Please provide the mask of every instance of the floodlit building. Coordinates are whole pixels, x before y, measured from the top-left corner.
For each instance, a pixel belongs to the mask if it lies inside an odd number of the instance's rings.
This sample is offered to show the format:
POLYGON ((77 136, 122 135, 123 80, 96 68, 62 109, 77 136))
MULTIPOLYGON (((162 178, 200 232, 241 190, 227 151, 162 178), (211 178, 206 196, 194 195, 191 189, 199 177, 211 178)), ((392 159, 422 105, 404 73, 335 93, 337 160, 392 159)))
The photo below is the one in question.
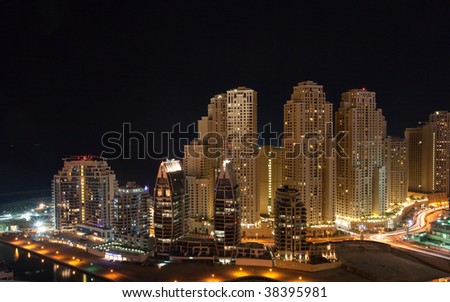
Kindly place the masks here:
POLYGON ((307 209, 307 225, 318 225, 334 221, 333 202, 335 198, 335 157, 326 154, 327 140, 332 137, 333 105, 327 101, 323 86, 311 81, 305 81, 295 86, 290 100, 284 106, 284 129, 285 137, 283 141, 283 146, 285 151, 284 162, 282 171, 283 177, 283 183, 298 189, 301 199, 307 209))
POLYGON ((134 182, 128 182, 125 187, 120 187, 117 191, 114 203, 114 220, 113 218, 114 234, 115 240, 119 240, 128 245, 134 246, 136 241, 140 241, 136 237, 148 237, 150 229, 150 204, 151 200, 149 194, 148 187, 140 187, 134 182))
POLYGON ((437 111, 430 114, 429 119, 429 123, 435 126, 436 130, 435 146, 434 150, 435 158, 435 162, 431 164, 435 165, 435 177, 434 179, 435 183, 434 185, 436 192, 445 192, 448 196, 450 192, 449 186, 450 174, 449 170, 450 168, 450 112, 446 111, 437 111))
POLYGON ((197 223, 201 223, 205 220, 209 221, 213 219, 214 188, 215 182, 221 166, 224 156, 224 142, 226 138, 227 126, 226 122, 227 112, 227 99, 226 94, 218 94, 211 98, 208 108, 208 115, 201 118, 198 122, 198 138, 194 140, 189 144, 184 146, 184 168, 187 184, 187 191, 190 197, 190 216, 193 220, 193 225, 197 223))
POLYGON ((218 94, 211 98, 208 107, 208 115, 201 118, 198 122, 198 131, 199 135, 198 138, 203 144, 207 145, 213 143, 208 139, 217 138, 222 148, 227 134, 227 94, 218 94))
POLYGON ((159 255, 169 255, 175 248, 176 241, 188 232, 189 206, 189 198, 185 191, 185 179, 183 170, 179 160, 169 160, 161 162, 158 172, 154 192, 154 217, 153 222, 156 241, 156 250, 159 255))
POLYGON ((73 156, 75 157, 65 158, 63 168, 53 177, 52 192, 52 196, 55 207, 55 219, 56 229, 62 232, 76 231, 78 225, 78 229, 94 229, 105 235, 105 240, 111 240, 112 213, 115 193, 117 186, 116 176, 109 166, 104 158, 89 156, 73 156))
POLYGON ((300 193, 298 189, 285 186, 276 190, 275 212, 274 237, 277 255, 282 259, 290 260, 301 259, 305 254, 308 248, 306 242, 306 210, 300 199, 300 193))
POLYGON ((225 160, 223 163, 221 171, 217 180, 215 191, 214 216, 214 235, 217 251, 217 255, 220 257, 233 257, 236 253, 236 247, 241 241, 241 205, 239 195, 239 188, 231 161, 225 160))
POLYGON ((408 151, 406 139, 392 137, 388 137, 385 141, 385 161, 387 169, 387 195, 389 206, 391 206, 405 202, 408 196, 408 151))
POLYGON ((236 172, 237 181, 239 185, 241 206, 242 212, 241 223, 245 226, 254 226, 259 222, 260 218, 258 183, 257 160, 258 153, 257 138, 257 92, 252 89, 244 87, 238 87, 238 88, 227 91, 227 141, 226 145, 227 157, 233 161, 233 165, 236 172))
POLYGON ((190 217, 203 220, 212 220, 213 216, 214 190, 214 184, 215 178, 214 171, 215 159, 206 157, 206 146, 201 144, 197 139, 184 147, 184 160, 183 162, 187 186, 187 190, 190 200, 190 217))
POLYGON ((344 130, 347 134, 340 143, 347 156, 337 157, 336 206, 336 216, 338 224, 349 227, 351 221, 358 221, 370 218, 383 216, 388 207, 386 167, 384 163, 384 140, 386 136, 386 122, 381 110, 376 107, 375 92, 368 91, 364 89, 353 89, 342 94, 342 99, 339 110, 335 113, 335 121, 336 133, 344 130))
POLYGON ((449 193, 450 143, 450 129, 449 125, 450 119, 450 113, 446 111, 437 111, 429 115, 429 122, 421 123, 417 128, 408 128, 404 131, 408 146, 409 164, 409 190, 413 196, 417 193, 422 193, 430 199, 445 200, 449 193))
POLYGON ((273 205, 274 207, 276 189, 282 186, 282 178, 281 174, 282 170, 282 149, 278 147, 267 145, 269 146, 262 146, 260 150, 260 154, 257 159, 258 163, 258 172, 260 204, 260 214, 267 217, 273 215, 273 205))

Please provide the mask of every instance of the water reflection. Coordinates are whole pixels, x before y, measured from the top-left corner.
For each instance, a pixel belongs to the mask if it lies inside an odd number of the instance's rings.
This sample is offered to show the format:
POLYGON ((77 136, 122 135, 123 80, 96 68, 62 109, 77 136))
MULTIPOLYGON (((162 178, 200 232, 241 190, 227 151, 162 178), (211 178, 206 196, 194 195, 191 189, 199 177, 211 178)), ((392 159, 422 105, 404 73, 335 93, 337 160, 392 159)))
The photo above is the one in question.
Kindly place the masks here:
POLYGON ((19 249, 17 248, 15 248, 14 255, 14 259, 13 257, 14 262, 18 261, 20 256, 19 253, 19 249))
POLYGON ((60 281, 83 282, 102 281, 90 275, 77 271, 43 258, 36 255, 33 255, 29 252, 0 243, 0 259, 5 259, 6 262, 11 265, 14 271, 14 279, 22 281, 60 281))

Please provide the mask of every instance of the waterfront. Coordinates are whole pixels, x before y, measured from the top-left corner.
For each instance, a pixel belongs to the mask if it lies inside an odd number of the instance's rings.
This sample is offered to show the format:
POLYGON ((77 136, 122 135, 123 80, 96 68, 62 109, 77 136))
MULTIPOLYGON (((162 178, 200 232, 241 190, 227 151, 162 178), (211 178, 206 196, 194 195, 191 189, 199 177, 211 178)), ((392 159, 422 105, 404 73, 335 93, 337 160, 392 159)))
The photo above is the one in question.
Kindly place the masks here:
POLYGON ((12 247, 3 243, 0 243, 0 259, 4 259, 14 270, 14 280, 20 281, 47 282, 53 281, 64 282, 82 282, 103 281, 93 276, 54 262, 21 249, 12 247))

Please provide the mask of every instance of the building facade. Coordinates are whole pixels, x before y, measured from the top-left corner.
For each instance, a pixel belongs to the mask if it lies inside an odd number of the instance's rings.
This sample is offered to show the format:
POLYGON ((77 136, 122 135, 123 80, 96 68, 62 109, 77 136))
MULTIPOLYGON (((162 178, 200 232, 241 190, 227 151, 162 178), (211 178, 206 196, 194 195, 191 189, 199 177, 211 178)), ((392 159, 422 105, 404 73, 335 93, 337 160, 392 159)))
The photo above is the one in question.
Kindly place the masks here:
POLYGON ((195 222, 205 220, 212 220, 214 213, 213 209, 214 197, 214 187, 224 156, 224 143, 226 139, 227 127, 227 98, 226 94, 218 94, 211 98, 208 108, 208 115, 203 117, 199 120, 197 125, 198 137, 189 144, 184 146, 184 160, 183 164, 187 183, 187 191, 190 197, 190 216, 195 222))
POLYGON ((215 173, 214 175, 216 159, 207 157, 206 151, 207 146, 202 144, 197 139, 184 147, 184 160, 183 162, 187 186, 187 193, 189 194, 190 202, 190 217, 203 220, 212 220, 213 216, 214 190, 215 173))
POLYGON ((408 172, 408 151, 406 139, 392 137, 388 137, 385 141, 385 160, 387 171, 387 189, 388 207, 403 203, 405 202, 408 196, 408 179, 409 181, 408 172))
POLYGON ((429 123, 435 127, 436 131, 436 136, 434 152, 435 154, 435 162, 433 163, 435 166, 435 183, 434 185, 436 192, 445 192, 447 196, 449 195, 450 175, 449 173, 450 169, 450 112, 446 111, 436 111, 429 115, 429 123))
POLYGON ((239 185, 242 214, 241 221, 244 226, 252 226, 257 224, 260 220, 257 162, 258 153, 257 138, 257 92, 251 89, 244 87, 238 87, 238 88, 227 91, 227 140, 226 145, 227 157, 233 161, 234 168, 236 172, 237 181, 239 185))
POLYGON ((129 182, 124 186, 119 188, 117 191, 113 209, 114 215, 113 223, 115 236, 116 235, 148 236, 150 228, 150 197, 148 187, 140 187, 134 182, 129 182))
POLYGON ((449 125, 450 119, 450 113, 446 111, 437 111, 429 115, 429 121, 421 124, 415 128, 408 128, 404 131, 408 146, 409 162, 409 191, 413 193, 422 193, 435 195, 444 198, 449 195, 450 141, 450 129, 449 125))
POLYGON ((282 157, 282 149, 278 147, 268 145, 266 146, 262 146, 260 150, 260 154, 257 159, 258 165, 259 196, 260 204, 260 215, 262 216, 269 217, 273 215, 273 208, 275 200, 276 189, 282 186, 282 166, 283 162, 282 157))
POLYGON ((298 189, 285 186, 276 190, 275 214, 274 235, 275 246, 277 254, 280 259, 290 260, 301 259, 307 250, 306 237, 306 228, 307 212, 303 204, 300 199, 300 193, 298 189))
POLYGON ((334 221, 333 204, 335 197, 335 158, 330 154, 326 154, 327 140, 332 136, 333 108, 332 104, 326 100, 326 96, 322 86, 312 81, 305 81, 295 86, 290 100, 284 106, 284 135, 283 145, 285 151, 283 169, 283 183, 299 190, 300 198, 304 203, 307 210, 307 225, 318 225, 334 221))
POLYGON ((169 255, 175 248, 175 244, 177 240, 188 233, 189 205, 189 197, 185 190, 185 179, 183 170, 179 160, 168 160, 161 163, 158 172, 154 192, 154 216, 153 221, 156 244, 156 250, 159 255, 169 255))
POLYGON ((215 191, 214 218, 214 235, 217 251, 217 255, 220 257, 233 257, 236 253, 236 247, 241 241, 241 205, 239 195, 239 188, 233 166, 231 161, 225 160, 223 163, 221 171, 217 180, 215 191))
POLYGON ((116 176, 109 166, 104 158, 89 156, 73 156, 75 157, 65 158, 63 168, 54 176, 52 186, 52 196, 55 207, 55 223, 56 229, 62 232, 67 232, 76 231, 78 225, 85 225, 103 229, 110 229, 112 222, 112 213, 115 193, 117 186, 116 176))
POLYGON ((336 206, 336 216, 338 224, 348 225, 352 221, 356 221, 383 216, 388 207, 387 196, 387 189, 386 168, 384 164, 384 140, 386 136, 386 123, 381 109, 376 108, 375 92, 371 92, 364 89, 354 89, 342 94, 342 99, 339 110, 335 113, 335 121, 336 133, 342 131, 347 133, 340 144, 347 155, 337 157, 336 206))

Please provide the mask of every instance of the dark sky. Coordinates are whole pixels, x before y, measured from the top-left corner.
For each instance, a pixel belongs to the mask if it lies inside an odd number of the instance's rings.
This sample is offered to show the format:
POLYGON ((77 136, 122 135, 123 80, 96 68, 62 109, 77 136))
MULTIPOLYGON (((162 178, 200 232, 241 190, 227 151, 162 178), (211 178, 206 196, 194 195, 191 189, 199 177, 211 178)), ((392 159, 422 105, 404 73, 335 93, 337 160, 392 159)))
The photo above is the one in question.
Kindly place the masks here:
MULTIPOLYGON (((255 88, 259 95, 259 126, 271 121, 277 131, 282 129, 282 107, 297 82, 311 80, 323 84, 329 100, 337 107, 342 91, 363 87, 377 92, 377 102, 387 118, 389 135, 402 135, 405 127, 414 126, 435 110, 450 110, 450 1, 308 1, 225 1, 61 1, 34 1, 0 0, 0 200, 9 192, 49 189, 52 176, 62 165, 61 158, 74 154, 101 154, 100 137, 107 131, 121 131, 122 122, 131 122, 133 130, 161 132, 170 130, 171 126, 179 122, 186 125, 205 115, 210 96, 239 85, 255 88)), ((158 161, 146 160, 116 160, 110 162, 121 182, 134 179, 143 184, 153 185, 158 161)))

